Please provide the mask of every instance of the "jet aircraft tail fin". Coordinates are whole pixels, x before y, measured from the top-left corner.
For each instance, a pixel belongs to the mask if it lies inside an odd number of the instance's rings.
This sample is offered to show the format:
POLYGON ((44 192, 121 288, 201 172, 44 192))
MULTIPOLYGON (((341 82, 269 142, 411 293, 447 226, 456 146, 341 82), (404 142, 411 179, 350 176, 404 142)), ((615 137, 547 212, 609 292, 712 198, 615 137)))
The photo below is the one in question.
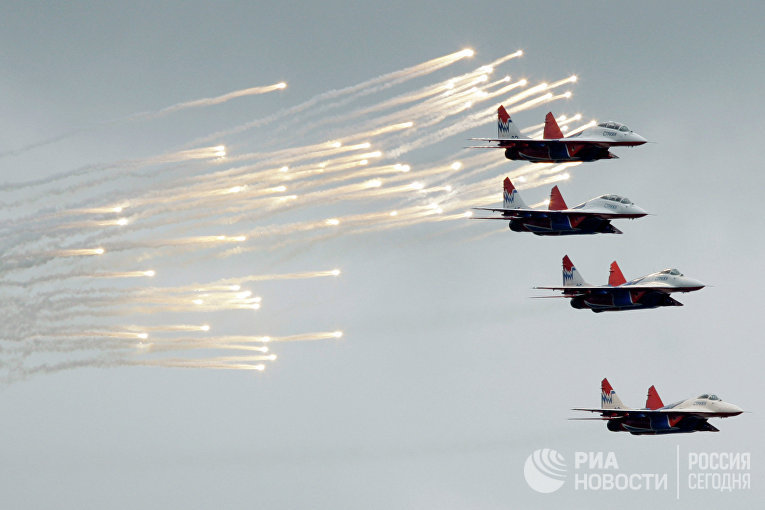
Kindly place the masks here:
POLYGON ((556 121, 555 118, 551 112, 548 112, 545 119, 545 124, 543 134, 543 139, 560 139, 564 138, 563 134, 556 121))
POLYGON ((563 258, 562 264, 563 286, 566 287, 573 287, 586 286, 588 285, 583 279, 573 264, 569 257, 566 254, 563 258))
POLYGON ((652 385, 648 390, 646 404, 646 408, 653 410, 658 409, 665 406, 664 405, 654 385, 652 385))
POLYGON ((613 261, 610 266, 609 275, 608 285, 614 287, 622 285, 626 283, 626 279, 620 269, 616 261, 613 261))
POLYGON ((528 209, 528 207, 522 199, 512 183, 508 177, 505 177, 503 184, 503 208, 508 209, 528 209))
POLYGON ((514 139, 521 138, 521 134, 519 129, 513 122, 509 114, 501 104, 498 109, 498 139, 514 139))
POLYGON ((552 188, 550 196, 548 209, 552 211, 557 210, 564 210, 568 208, 561 194, 557 185, 552 188))
POLYGON ((606 378, 603 378, 601 385, 601 409, 624 409, 626 408, 606 378))

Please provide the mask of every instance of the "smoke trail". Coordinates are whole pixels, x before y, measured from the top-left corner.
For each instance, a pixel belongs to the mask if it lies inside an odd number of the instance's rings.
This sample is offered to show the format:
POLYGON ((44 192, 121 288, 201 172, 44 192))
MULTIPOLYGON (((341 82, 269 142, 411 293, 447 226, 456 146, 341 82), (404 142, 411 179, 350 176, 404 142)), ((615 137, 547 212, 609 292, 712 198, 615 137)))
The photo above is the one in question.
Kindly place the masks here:
MULTIPOLYGON (((549 91, 571 79, 526 88, 526 80, 488 79, 498 66, 520 54, 507 55, 475 70, 389 95, 392 87, 445 68, 469 55, 459 52, 348 87, 323 93, 274 115, 226 131, 233 134, 257 127, 269 127, 239 145, 188 144, 185 150, 169 151, 154 157, 90 166, 32 181, 8 184, 1 191, 23 190, 37 199, 13 197, 3 211, 14 218, 0 227, 0 272, 15 271, 13 279, 0 279, 4 291, 0 299, 6 319, 0 327, 0 369, 12 378, 84 367, 138 366, 256 370, 273 359, 266 344, 340 338, 340 331, 278 336, 239 335, 236 331, 215 331, 219 313, 263 314, 261 297, 242 287, 250 283, 277 281, 266 288, 286 287, 291 280, 339 276, 340 270, 269 272, 232 276, 226 264, 198 264, 260 251, 247 264, 273 264, 270 254, 281 263, 329 239, 402 229, 421 224, 440 225, 431 236, 466 227, 466 208, 498 200, 500 175, 517 175, 519 187, 534 187, 566 178, 569 172, 551 165, 527 165, 499 172, 508 163, 498 153, 455 151, 440 161, 400 161, 396 150, 408 153, 462 132, 467 127, 495 121, 496 99, 514 93, 505 102, 513 112, 567 96, 549 91), (188 283, 188 272, 196 276, 212 268, 216 271, 206 283, 188 283), (298 112, 305 128, 295 129, 293 120, 298 112), (171 352, 183 353, 183 357, 165 358, 171 352), (53 354, 63 363, 49 362, 53 354), (277 134, 289 129, 288 138, 277 134)), ((211 106, 258 92, 255 88, 169 106, 158 111, 137 114, 134 120, 173 113, 188 108, 211 106)), ((265 296, 268 304, 290 295, 265 296)))
POLYGON ((163 164, 198 159, 207 159, 218 158, 225 155, 225 148, 220 146, 181 150, 143 159, 127 160, 111 164, 89 165, 73 170, 58 173, 43 178, 16 183, 5 183, 0 185, 0 192, 14 191, 51 184, 67 179, 98 173, 104 173, 132 168, 137 168, 154 164, 163 164))
MULTIPOLYGON (((392 156, 397 157, 417 149, 427 146, 440 141, 448 137, 461 133, 485 123, 487 116, 485 110, 477 114, 466 117, 462 120, 440 129, 430 134, 403 145, 389 152, 392 156)), ((555 99, 551 93, 548 93, 530 100, 508 109, 509 114, 516 113, 540 104, 544 102, 548 102, 555 99)), ((510 104, 509 100, 506 104, 510 104)))
POLYGON ((200 107, 218 105, 237 98, 268 93, 273 91, 285 89, 288 84, 281 82, 274 85, 255 87, 233 91, 219 96, 188 101, 169 106, 153 112, 142 112, 133 114, 120 118, 74 129, 46 139, 15 149, 0 152, 0 158, 20 155, 41 147, 47 146, 82 133, 89 132, 127 122, 153 119, 183 110, 200 107))
POLYGON ((255 128, 264 126, 282 118, 291 118, 295 115, 305 111, 326 100, 335 98, 345 95, 365 96, 407 81, 411 79, 431 73, 450 65, 464 58, 473 56, 473 50, 464 50, 441 57, 401 70, 388 73, 352 86, 326 92, 286 110, 267 117, 250 122, 231 129, 214 133, 206 137, 192 141, 190 145, 197 145, 213 140, 217 140, 255 128))
POLYGON ((129 116, 124 120, 142 120, 155 118, 175 112, 192 108, 211 106, 221 104, 237 98, 268 93, 278 90, 282 90, 287 87, 287 83, 281 82, 273 85, 247 88, 238 90, 214 97, 194 100, 180 103, 163 108, 155 112, 143 112, 129 116))

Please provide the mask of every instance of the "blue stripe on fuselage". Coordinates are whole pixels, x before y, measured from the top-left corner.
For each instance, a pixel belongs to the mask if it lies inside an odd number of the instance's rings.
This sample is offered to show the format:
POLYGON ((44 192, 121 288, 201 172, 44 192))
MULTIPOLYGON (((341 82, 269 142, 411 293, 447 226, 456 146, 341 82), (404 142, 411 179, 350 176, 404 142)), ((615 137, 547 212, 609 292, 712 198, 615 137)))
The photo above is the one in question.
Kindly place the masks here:
POLYGON ((557 142, 549 142, 549 149, 550 159, 555 160, 570 160, 571 158, 566 144, 557 142))

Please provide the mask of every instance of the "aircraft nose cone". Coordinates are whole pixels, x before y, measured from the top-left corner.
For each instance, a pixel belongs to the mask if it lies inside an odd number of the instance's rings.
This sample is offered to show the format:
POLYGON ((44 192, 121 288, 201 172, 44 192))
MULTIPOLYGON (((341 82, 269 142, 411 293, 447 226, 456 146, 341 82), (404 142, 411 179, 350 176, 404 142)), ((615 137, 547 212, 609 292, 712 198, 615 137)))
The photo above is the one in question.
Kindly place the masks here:
POLYGON ((643 216, 648 215, 647 211, 646 211, 640 207, 635 205, 631 206, 633 213, 639 215, 643 216))
POLYGON ((647 139, 638 134, 633 132, 632 134, 631 132, 631 137, 636 144, 643 144, 647 143, 647 139))
POLYGON ((744 412, 743 409, 736 405, 728 403, 726 403, 726 412, 731 413, 732 416, 738 415, 744 412))
POLYGON ((684 285, 684 286, 689 288, 692 290, 699 290, 707 286, 703 283, 697 280, 688 278, 685 278, 684 285))

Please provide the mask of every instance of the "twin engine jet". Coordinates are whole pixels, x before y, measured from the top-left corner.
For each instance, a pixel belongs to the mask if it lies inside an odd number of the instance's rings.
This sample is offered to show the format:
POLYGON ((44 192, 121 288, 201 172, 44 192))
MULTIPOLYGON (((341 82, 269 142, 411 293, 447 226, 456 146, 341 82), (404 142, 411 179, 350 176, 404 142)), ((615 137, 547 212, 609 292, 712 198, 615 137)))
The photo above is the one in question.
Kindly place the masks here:
POLYGON ((576 408, 572 410, 600 413, 600 418, 573 418, 588 420, 607 420, 607 429, 616 432, 625 431, 635 435, 653 435, 679 433, 689 433, 699 431, 717 432, 720 430, 707 422, 709 418, 722 418, 736 416, 744 412, 740 407, 723 401, 715 394, 705 394, 668 405, 664 405, 654 386, 649 387, 645 408, 641 409, 627 408, 621 401, 605 377, 601 385, 601 408, 576 408))
POLYGON ((534 287, 537 289, 562 290, 562 297, 571 298, 571 306, 578 309, 589 309, 595 312, 646 309, 668 306, 684 306, 670 296, 671 293, 696 291, 706 286, 699 281, 686 277, 676 269, 668 269, 641 277, 627 282, 616 261, 611 262, 608 285, 602 286, 594 286, 585 282, 567 255, 562 259, 563 287, 534 287))
POLYGON ((644 144, 648 141, 619 122, 605 122, 565 138, 551 111, 547 114, 542 139, 524 138, 504 107, 500 105, 498 112, 498 138, 475 138, 471 140, 497 143, 497 145, 477 146, 472 148, 499 148, 505 150, 505 157, 510 160, 522 160, 537 163, 588 162, 604 159, 619 158, 608 150, 616 146, 635 146, 644 144))
POLYGON ((505 178, 503 194, 503 208, 474 208, 479 210, 499 212, 502 216, 490 217, 479 217, 474 219, 496 219, 509 221, 509 228, 516 232, 530 232, 542 236, 574 235, 603 233, 622 234, 620 230, 611 225, 611 220, 626 218, 633 219, 645 216, 649 214, 626 198, 616 195, 604 195, 587 201, 572 208, 567 206, 557 186, 552 187, 548 210, 530 209, 522 199, 509 178, 505 178))

